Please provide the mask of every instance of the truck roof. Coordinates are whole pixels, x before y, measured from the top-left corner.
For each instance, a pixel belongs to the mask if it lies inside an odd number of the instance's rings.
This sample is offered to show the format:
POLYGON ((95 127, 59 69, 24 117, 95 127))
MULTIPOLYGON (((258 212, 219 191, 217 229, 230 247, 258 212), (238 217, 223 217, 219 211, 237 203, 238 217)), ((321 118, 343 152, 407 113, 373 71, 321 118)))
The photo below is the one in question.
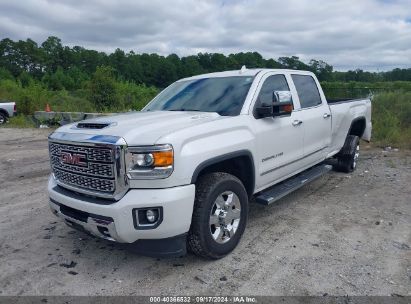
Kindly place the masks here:
POLYGON ((311 72, 307 71, 298 70, 284 69, 268 69, 262 68, 248 69, 244 67, 240 70, 234 70, 228 71, 218 72, 203 74, 185 78, 178 81, 193 80, 193 79, 210 78, 225 77, 242 76, 249 76, 253 77, 257 75, 258 73, 263 71, 268 72, 274 72, 291 73, 308 74, 312 74, 311 72))

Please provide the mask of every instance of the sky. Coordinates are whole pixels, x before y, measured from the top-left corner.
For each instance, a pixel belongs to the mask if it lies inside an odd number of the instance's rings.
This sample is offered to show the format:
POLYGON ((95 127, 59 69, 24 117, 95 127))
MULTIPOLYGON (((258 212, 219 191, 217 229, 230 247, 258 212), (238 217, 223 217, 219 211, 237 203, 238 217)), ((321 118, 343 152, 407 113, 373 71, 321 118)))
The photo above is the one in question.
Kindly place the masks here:
POLYGON ((200 52, 215 52, 227 54, 250 51, 257 51, 266 58, 275 58, 295 55, 307 63, 312 58, 325 61, 338 70, 361 68, 365 70, 380 71, 389 70, 396 67, 411 68, 411 0, 230 0, 70 0, 0 0, 0 39, 7 38, 17 40, 30 38, 40 44, 49 36, 58 36, 64 45, 78 45, 106 52, 112 52, 117 48, 138 53, 158 53, 164 55, 175 53, 181 56, 196 54, 200 52))

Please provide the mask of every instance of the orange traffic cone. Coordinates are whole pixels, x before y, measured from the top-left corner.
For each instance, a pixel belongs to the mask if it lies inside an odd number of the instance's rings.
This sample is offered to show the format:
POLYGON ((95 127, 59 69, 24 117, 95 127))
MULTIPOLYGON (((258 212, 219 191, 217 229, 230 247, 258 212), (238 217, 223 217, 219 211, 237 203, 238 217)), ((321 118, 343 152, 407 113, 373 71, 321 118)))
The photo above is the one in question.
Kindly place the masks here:
POLYGON ((49 104, 47 103, 46 105, 45 112, 51 112, 51 109, 49 104))

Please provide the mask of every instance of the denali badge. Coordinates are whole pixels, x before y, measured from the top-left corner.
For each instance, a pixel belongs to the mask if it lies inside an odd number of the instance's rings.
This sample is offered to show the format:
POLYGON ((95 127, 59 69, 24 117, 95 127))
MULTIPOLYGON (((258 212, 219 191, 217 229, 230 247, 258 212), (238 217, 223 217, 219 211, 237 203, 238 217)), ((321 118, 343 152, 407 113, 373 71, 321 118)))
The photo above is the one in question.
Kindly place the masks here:
POLYGON ((60 159, 61 163, 79 166, 87 167, 87 156, 86 154, 70 152, 68 151, 61 151, 60 159))

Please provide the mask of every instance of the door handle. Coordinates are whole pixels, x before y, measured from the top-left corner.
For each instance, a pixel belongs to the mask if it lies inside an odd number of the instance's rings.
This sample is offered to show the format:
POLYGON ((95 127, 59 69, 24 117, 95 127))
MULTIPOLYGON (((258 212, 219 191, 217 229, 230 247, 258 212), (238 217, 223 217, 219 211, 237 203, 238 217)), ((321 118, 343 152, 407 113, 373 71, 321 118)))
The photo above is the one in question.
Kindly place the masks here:
POLYGON ((329 113, 325 113, 323 116, 324 119, 331 117, 331 114, 329 113))
POLYGON ((302 124, 303 122, 300 120, 294 120, 292 124, 294 126, 298 126, 302 124))

